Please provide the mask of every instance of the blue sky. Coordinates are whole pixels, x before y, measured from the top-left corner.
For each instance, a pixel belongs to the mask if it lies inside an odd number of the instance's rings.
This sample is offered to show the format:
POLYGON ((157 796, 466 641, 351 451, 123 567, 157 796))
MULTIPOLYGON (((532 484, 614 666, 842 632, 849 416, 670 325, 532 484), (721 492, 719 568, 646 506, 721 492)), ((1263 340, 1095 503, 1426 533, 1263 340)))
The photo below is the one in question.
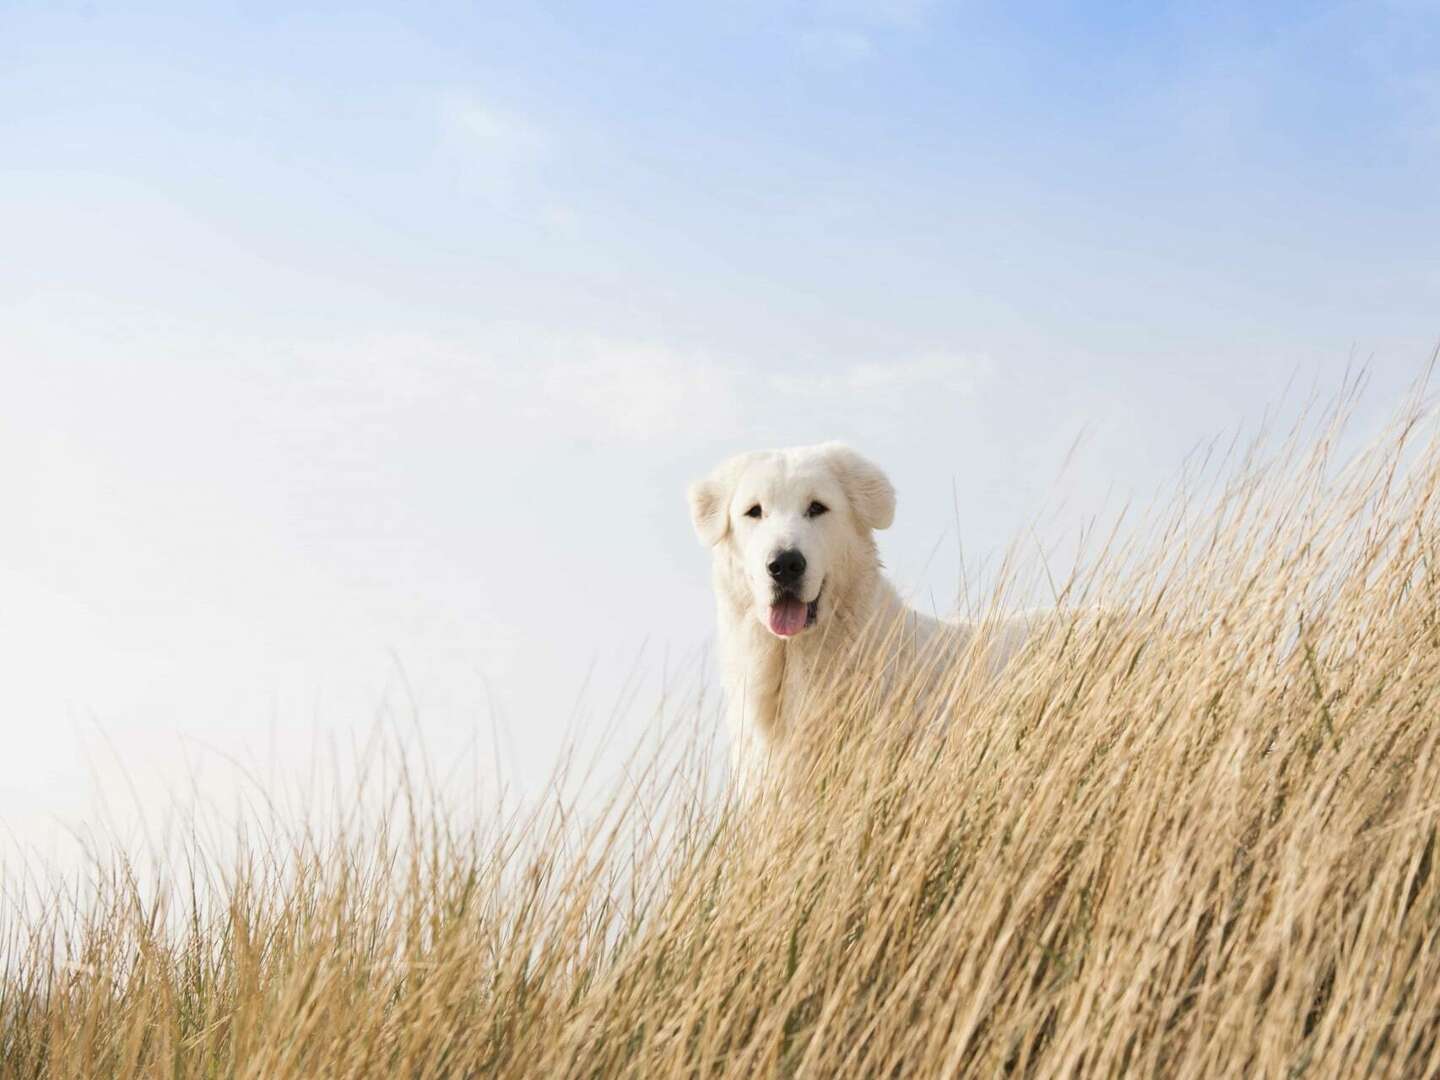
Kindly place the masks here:
MULTIPOLYGON (((74 245, 103 228, 118 258, 142 262, 125 289, 138 299, 182 295, 197 313, 332 328, 499 317, 649 336, 659 325, 724 349, 815 356, 963 335, 973 348, 1070 349, 1078 337, 1131 353, 1228 348, 1237 338, 1289 348, 1401 336, 1436 297, 1433 239, 1440 231, 1433 181, 1440 154, 1435 5, 1065 5, 744 3, 621 8, 589 5, 411 5, 369 9, 274 6, 9 5, 1 17, 7 202, 34 246, 59 217, 70 222, 40 268, 75 280, 74 245), (194 278, 181 263, 203 257, 216 277, 194 278), (298 277, 317 302, 294 303, 298 277)), ((90 271, 112 295, 116 268, 107 258, 90 271)))
MULTIPOLYGON (((0 644, 16 672, 9 723, 27 748, 0 777, 0 811, 10 819, 79 821, 93 789, 86 740, 103 730, 160 789, 190 743, 261 757, 273 732, 364 728, 403 659, 433 742, 454 747, 498 713, 514 736, 501 768, 534 785, 559 745, 582 685, 603 718, 638 655, 649 674, 702 651, 711 623, 704 562, 683 512, 683 483, 733 449, 842 437, 873 455, 896 477, 902 511, 883 551, 904 586, 944 609, 956 592, 955 520, 973 566, 1039 521, 1062 541, 1083 517, 1160 488, 1196 443, 1254 421, 1292 384, 1334 386, 1352 360, 1370 361, 1381 406, 1419 371, 1440 333, 1440 4, 1416 0, 1355 4, 1025 4, 738 0, 729 4, 399 5, 0 3, 0 365, 0 474, 18 523, 0 536, 0 644)), ((627 713, 622 742, 651 722, 643 703, 627 713)))

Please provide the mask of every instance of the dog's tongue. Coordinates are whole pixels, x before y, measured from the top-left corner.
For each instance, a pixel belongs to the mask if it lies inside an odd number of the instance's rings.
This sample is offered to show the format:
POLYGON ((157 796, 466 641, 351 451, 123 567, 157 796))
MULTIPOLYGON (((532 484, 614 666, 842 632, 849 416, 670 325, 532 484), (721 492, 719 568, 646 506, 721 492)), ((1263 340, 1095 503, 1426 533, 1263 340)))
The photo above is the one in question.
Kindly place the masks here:
POLYGON ((808 614, 806 603, 794 597, 786 597, 771 606, 769 613, 769 624, 772 631, 778 636, 787 637, 797 634, 806 627, 808 614))

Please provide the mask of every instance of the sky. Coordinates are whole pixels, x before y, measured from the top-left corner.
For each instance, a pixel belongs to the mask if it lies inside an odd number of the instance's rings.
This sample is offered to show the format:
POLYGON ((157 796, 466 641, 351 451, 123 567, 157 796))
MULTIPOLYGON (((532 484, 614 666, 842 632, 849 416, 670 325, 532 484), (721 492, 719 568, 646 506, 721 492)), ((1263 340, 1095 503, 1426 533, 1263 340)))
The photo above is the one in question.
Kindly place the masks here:
POLYGON ((843 438, 885 466, 901 494, 896 526, 880 542, 893 576, 922 607, 953 608, 961 567, 992 566, 1018 535, 1061 544, 1090 516, 1164 489, 1197 444, 1257 425, 1267 409, 1369 363, 1375 386, 1361 424, 1376 424, 1440 339, 1440 6, 1427 0, 1350 3, 1015 3, 840 0, 653 4, 173 4, 0 0, 0 725, 0 827, 51 854, 115 803, 140 811, 186 786, 224 793, 239 774, 302 772, 322 745, 353 746, 387 716, 489 784, 536 792, 571 737, 625 748, 651 733, 660 696, 699 682, 713 627, 707 565, 685 513, 684 485, 734 450, 843 438))

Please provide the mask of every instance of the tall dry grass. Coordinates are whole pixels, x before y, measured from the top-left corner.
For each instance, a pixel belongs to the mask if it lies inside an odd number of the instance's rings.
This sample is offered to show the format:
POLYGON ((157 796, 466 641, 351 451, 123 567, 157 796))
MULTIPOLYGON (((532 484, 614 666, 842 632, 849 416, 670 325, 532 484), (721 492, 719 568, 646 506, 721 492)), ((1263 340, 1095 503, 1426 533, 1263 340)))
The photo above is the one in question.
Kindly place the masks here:
POLYGON ((222 858, 198 840, 159 887, 116 862, 94 880, 6 918, 12 963, 0 994, 0 1071, 6 1076, 1218 1076, 1434 1076, 1440 1073, 1440 886, 1434 868, 1440 797, 1440 450, 1416 400, 1386 439, 1342 464, 1335 459, 1345 408, 1205 475, 1225 478, 1207 488, 1187 479, 1164 516, 1106 539, 1056 591, 1060 611, 997 679, 975 653, 887 668, 872 654, 847 658, 807 712, 802 753, 783 791, 740 806, 712 797, 704 756, 674 745, 646 755, 593 814, 553 802, 524 818, 468 824, 406 782, 377 818, 255 828, 222 858))

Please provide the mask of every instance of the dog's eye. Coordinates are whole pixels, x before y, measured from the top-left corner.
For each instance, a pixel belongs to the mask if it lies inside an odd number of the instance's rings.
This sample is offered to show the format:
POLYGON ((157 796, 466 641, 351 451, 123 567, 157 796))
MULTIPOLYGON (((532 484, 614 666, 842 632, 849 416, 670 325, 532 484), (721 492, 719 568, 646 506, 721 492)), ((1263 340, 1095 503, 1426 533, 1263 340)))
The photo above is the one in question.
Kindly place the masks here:
POLYGON ((828 507, 818 501, 812 501, 807 510, 806 516, 810 518, 814 518, 828 512, 828 507))
POLYGON ((750 509, 746 511, 746 516, 752 518, 759 519, 762 515, 762 509, 759 504, 755 504, 750 509))

